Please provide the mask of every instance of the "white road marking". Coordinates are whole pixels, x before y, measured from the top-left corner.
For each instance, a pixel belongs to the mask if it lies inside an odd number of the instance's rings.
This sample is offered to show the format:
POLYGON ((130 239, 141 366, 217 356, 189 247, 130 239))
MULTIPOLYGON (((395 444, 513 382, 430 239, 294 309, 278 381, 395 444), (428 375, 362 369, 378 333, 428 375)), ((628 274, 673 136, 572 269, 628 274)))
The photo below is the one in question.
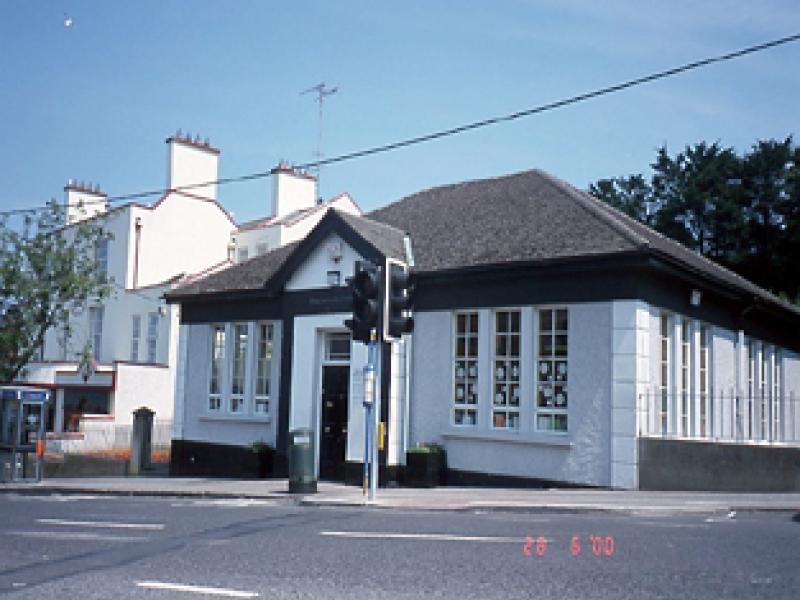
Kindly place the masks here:
POLYGON ((170 504, 173 507, 186 507, 190 506, 201 507, 229 507, 242 508, 264 506, 274 506, 278 503, 274 500, 249 499, 246 498, 242 499, 223 499, 201 500, 194 500, 187 502, 178 502, 170 504))
POLYGON ((104 541, 127 542, 133 542, 144 541, 148 539, 147 537, 133 536, 115 536, 96 533, 80 532, 46 531, 7 531, 6 534, 24 537, 53 539, 64 540, 81 540, 104 541))
POLYGON ((142 581, 135 584, 139 587, 150 589, 157 589, 218 596, 238 598, 255 598, 261 596, 256 592, 244 591, 222 588, 188 585, 154 581, 142 581))
POLYGON ((408 539, 442 541, 478 542, 497 543, 513 543, 517 544, 526 542, 523 537, 479 536, 463 536, 446 534, 424 533, 401 533, 379 532, 335 531, 320 531, 319 535, 325 536, 351 538, 370 539, 408 539))
POLYGON ((40 518, 35 520, 39 523, 51 525, 71 526, 97 528, 128 529, 136 529, 152 531, 164 529, 164 524, 152 523, 129 523, 105 521, 87 521, 71 520, 51 518, 40 518))
MULTIPOLYGON (((9 494, 7 497, 14 501, 21 501, 64 502, 72 502, 88 500, 94 500, 99 499, 99 496, 73 494, 63 495, 55 494, 46 496, 42 495, 9 494)), ((114 497, 109 497, 110 499, 114 497)))

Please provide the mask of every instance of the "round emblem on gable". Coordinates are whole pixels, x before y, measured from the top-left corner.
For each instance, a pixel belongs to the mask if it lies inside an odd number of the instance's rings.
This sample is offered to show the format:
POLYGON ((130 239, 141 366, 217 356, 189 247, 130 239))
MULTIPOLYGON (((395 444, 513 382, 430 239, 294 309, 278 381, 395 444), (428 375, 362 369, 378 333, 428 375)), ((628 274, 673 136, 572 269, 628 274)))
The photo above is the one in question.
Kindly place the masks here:
POLYGON ((342 256, 342 245, 340 241, 335 240, 327 243, 327 250, 329 258, 335 263, 337 263, 341 260, 342 256))

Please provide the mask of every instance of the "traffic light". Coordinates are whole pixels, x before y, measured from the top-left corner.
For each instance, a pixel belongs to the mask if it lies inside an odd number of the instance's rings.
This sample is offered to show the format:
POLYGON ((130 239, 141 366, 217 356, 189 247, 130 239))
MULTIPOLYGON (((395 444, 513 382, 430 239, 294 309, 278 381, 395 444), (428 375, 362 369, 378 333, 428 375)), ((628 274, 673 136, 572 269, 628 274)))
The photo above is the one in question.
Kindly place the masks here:
POLYGON ((378 328, 380 313, 380 272, 377 266, 367 261, 356 261, 354 271, 354 275, 350 283, 352 293, 353 305, 352 319, 346 320, 345 325, 352 333, 353 340, 365 342, 369 342, 371 330, 378 328))
POLYGON ((413 318, 410 313, 413 305, 414 282, 405 265, 391 261, 387 261, 385 314, 384 321, 384 341, 399 340, 404 334, 413 332, 413 318))

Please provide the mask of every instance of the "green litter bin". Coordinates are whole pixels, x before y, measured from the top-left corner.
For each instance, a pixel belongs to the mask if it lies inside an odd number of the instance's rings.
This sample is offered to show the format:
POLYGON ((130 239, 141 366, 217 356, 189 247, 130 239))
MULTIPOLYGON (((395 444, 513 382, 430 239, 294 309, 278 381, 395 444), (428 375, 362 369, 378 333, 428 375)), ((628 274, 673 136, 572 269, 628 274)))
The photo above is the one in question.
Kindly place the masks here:
POLYGON ((296 429, 289 432, 289 493, 317 493, 317 482, 315 472, 314 431, 310 429, 296 429))

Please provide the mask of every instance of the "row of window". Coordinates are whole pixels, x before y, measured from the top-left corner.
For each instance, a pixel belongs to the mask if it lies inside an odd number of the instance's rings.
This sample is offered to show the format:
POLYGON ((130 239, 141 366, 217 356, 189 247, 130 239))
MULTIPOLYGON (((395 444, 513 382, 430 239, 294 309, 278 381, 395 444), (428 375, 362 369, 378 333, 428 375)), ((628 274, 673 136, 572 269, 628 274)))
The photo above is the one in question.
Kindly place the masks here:
POLYGON ((213 324, 210 329, 211 340, 210 347, 210 367, 208 385, 208 411, 212 413, 227 413, 237 415, 252 414, 260 416, 269 416, 272 389, 273 324, 268 323, 243 323, 213 324))
MULTIPOLYGON (((538 318, 535 370, 535 430, 566 433, 568 426, 568 313, 566 308, 536 310, 538 318)), ((523 366, 521 351, 521 310, 498 310, 493 312, 491 428, 505 430, 520 430, 521 377, 523 366)), ((456 426, 474 427, 478 425, 479 387, 479 317, 477 311, 463 311, 455 314, 453 422, 456 426)))
MULTIPOLYGON (((659 316, 659 367, 656 385, 658 398, 658 427, 662 435, 673 434, 684 437, 709 437, 720 433, 721 423, 714 424, 712 384, 711 330, 708 325, 664 312, 659 316), (675 379, 671 380, 673 372, 673 358, 676 362, 675 379), (677 345, 673 355, 673 343, 677 345)), ((746 337, 745 342, 746 353, 747 389, 733 400, 732 415, 736 437, 757 440, 779 439, 782 406, 780 350, 746 337)))

